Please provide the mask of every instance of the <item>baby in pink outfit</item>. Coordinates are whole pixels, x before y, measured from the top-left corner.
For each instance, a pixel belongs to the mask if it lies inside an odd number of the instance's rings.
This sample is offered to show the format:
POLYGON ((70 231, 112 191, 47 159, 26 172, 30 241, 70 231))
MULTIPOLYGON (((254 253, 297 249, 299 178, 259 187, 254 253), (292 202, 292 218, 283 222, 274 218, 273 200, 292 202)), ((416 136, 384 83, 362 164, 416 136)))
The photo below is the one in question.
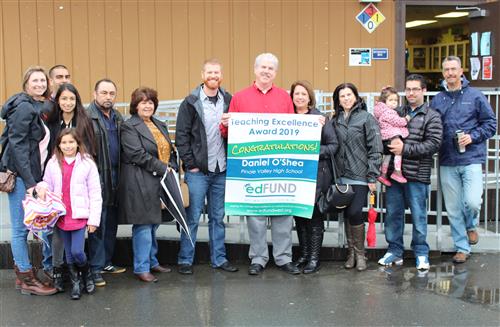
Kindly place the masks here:
POLYGON ((409 121, 409 117, 404 118, 399 116, 398 112, 395 110, 398 106, 398 100, 399 98, 396 90, 392 87, 389 86, 382 89, 381 94, 377 103, 374 108, 374 115, 378 122, 381 130, 381 135, 384 145, 384 157, 381 169, 381 176, 377 179, 386 186, 391 186, 391 182, 387 177, 388 168, 392 157, 394 156, 394 171, 391 175, 390 178, 400 183, 406 183, 407 181, 402 172, 402 155, 394 155, 387 150, 387 145, 390 144, 393 139, 397 138, 404 139, 409 135, 408 129, 406 127, 409 121))

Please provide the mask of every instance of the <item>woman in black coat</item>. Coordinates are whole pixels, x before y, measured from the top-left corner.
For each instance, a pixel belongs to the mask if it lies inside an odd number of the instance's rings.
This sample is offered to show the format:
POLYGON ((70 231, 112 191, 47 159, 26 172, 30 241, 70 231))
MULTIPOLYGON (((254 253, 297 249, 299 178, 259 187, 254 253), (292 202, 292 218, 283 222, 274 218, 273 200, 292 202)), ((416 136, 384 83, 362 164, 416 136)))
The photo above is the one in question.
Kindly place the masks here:
POLYGON ((133 224, 132 235, 134 258, 134 273, 141 280, 147 282, 156 282, 157 280, 150 272, 167 272, 171 270, 160 266, 156 256, 157 250, 156 231, 162 220, 162 205, 160 199, 161 186, 160 181, 167 169, 177 169, 177 155, 168 134, 167 126, 153 116, 158 106, 158 99, 156 90, 144 87, 136 89, 131 95, 130 110, 131 118, 121 125, 121 168, 119 194, 120 207, 119 224, 133 224))
MULTIPOLYGON (((332 181, 332 170, 331 161, 338 148, 338 144, 336 134, 331 121, 325 119, 315 107, 316 104, 314 92, 309 82, 305 81, 297 81, 292 84, 290 92, 296 114, 305 114, 320 115, 320 121, 323 125, 321 137, 316 189, 315 203, 317 203, 320 194, 326 192, 332 181)), ((295 261, 296 266, 303 266, 303 273, 306 274, 316 272, 320 268, 319 257, 322 245, 324 229, 323 216, 315 205, 311 219, 299 217, 294 217, 301 253, 300 257, 295 261)))
POLYGON ((11 247, 15 264, 16 280, 16 287, 20 288, 23 294, 50 295, 58 291, 54 288, 43 284, 37 277, 36 273, 31 264, 29 256, 27 239, 28 231, 23 223, 24 213, 22 202, 28 194, 36 198, 38 191, 43 198, 43 188, 38 188, 36 184, 42 180, 43 170, 43 164, 47 156, 47 146, 49 142, 49 131, 42 121, 40 114, 43 102, 49 95, 47 84, 48 79, 43 67, 36 66, 28 68, 23 79, 23 92, 16 94, 7 100, 1 111, 1 118, 7 121, 0 142, 2 149, 0 170, 13 172, 17 174, 15 187, 8 195, 11 224, 11 247))

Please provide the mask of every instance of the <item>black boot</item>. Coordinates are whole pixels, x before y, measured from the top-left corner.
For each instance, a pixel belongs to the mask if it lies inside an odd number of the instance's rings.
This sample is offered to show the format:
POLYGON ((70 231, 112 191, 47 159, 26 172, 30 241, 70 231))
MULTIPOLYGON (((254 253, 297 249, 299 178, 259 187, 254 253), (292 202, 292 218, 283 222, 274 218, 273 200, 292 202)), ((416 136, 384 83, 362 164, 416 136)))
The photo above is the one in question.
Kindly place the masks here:
POLYGON ((63 272, 63 268, 61 267, 53 267, 53 285, 57 290, 59 292, 64 292, 63 272))
POLYGON ((319 226, 315 226, 311 228, 310 247, 310 259, 305 267, 304 266, 303 273, 308 274, 318 271, 320 268, 320 263, 319 258, 323 240, 324 231, 323 227, 319 226))
POLYGON ((293 264, 298 267, 306 264, 309 258, 310 254, 310 238, 308 234, 308 227, 306 222, 297 222, 298 219, 304 219, 302 218, 296 218, 296 230, 299 242, 300 252, 300 256, 293 264))
POLYGON ((93 294, 95 291, 96 286, 94 281, 92 272, 91 271, 88 263, 87 263, 83 266, 78 268, 81 274, 84 288, 88 294, 93 294))
POLYGON ((81 295, 81 282, 80 273, 75 264, 68 264, 70 279, 72 287, 70 295, 72 300, 76 300, 80 299, 81 295))

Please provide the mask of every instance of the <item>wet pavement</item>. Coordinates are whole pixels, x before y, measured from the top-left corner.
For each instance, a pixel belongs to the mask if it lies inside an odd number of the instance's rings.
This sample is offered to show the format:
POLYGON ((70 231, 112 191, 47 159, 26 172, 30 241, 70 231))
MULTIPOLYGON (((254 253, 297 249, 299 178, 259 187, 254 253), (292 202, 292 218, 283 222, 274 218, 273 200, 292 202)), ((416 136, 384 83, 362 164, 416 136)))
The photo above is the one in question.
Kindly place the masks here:
POLYGON ((280 326, 331 326, 335 325, 380 326, 500 326, 500 254, 474 254, 466 264, 452 265, 450 256, 443 256, 439 259, 431 259, 432 268, 426 273, 417 272, 411 260, 405 260, 405 266, 384 269, 371 262, 367 272, 346 271, 340 262, 325 262, 317 274, 292 276, 278 270, 271 263, 261 276, 247 276, 247 265, 239 264, 240 272, 229 273, 212 269, 207 264, 195 265, 195 273, 191 276, 184 276, 175 272, 159 275, 159 283, 146 284, 136 280, 130 270, 121 275, 104 275, 108 284, 91 296, 84 295, 80 301, 70 301, 68 292, 48 297, 24 296, 13 288, 13 270, 0 270, 0 326, 280 326))

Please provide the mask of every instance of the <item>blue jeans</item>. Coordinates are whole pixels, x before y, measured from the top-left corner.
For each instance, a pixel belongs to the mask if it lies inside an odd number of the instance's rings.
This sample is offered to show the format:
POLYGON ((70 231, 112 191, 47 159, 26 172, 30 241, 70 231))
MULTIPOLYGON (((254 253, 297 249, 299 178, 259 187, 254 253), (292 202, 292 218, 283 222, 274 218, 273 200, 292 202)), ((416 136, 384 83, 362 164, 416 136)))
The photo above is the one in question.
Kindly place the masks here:
POLYGON ((62 241, 63 239, 66 256, 66 261, 68 265, 75 264, 79 266, 84 266, 87 262, 87 258, 84 249, 85 239, 86 227, 76 230, 66 231, 60 230, 62 241))
MULTIPOLYGON (((105 266, 112 265, 112 257, 114 252, 114 248, 116 240, 117 228, 117 207, 111 206, 103 205, 102 209, 100 225, 98 229, 94 233, 90 233, 88 238, 89 248, 89 259, 92 272, 101 272, 105 266)), ((117 170, 113 168, 112 172, 113 184, 117 185, 117 170)))
POLYGON ((21 272, 26 272, 32 268, 29 257, 27 240, 28 232, 23 222, 24 216, 24 211, 22 203, 25 197, 26 189, 24 182, 21 177, 16 177, 16 184, 14 190, 8 194, 9 205, 11 225, 12 234, 11 237, 11 248, 13 255, 14 261, 21 272))
POLYGON ((53 233, 51 230, 50 232, 46 232, 40 233, 41 238, 45 241, 42 244, 42 252, 43 256, 42 265, 44 270, 47 271, 52 270, 52 239, 53 233))
POLYGON ((133 260, 134 266, 134 273, 138 274, 141 273, 150 272, 150 269, 159 265, 156 255, 158 251, 158 248, 156 236, 156 232, 159 226, 158 224, 134 224, 132 228, 132 239, 134 256, 133 260))
POLYGON ((468 240, 467 231, 475 230, 478 224, 478 220, 482 202, 483 184, 482 164, 473 164, 465 166, 440 166, 440 180, 447 213, 450 224, 452 237, 457 251, 469 254, 471 250, 468 240))
POLYGON ((405 222, 405 212, 406 206, 410 208, 413 226, 411 247, 416 256, 428 256, 429 251, 429 247, 426 240, 427 236, 427 202, 429 190, 429 185, 418 182, 410 182, 402 184, 392 180, 392 186, 387 188, 386 195, 386 203, 387 215, 384 223, 386 240, 389 244, 388 251, 399 257, 403 257, 404 247, 403 237, 405 222))
MULTIPOLYGON (((189 200, 190 204, 187 210, 187 221, 193 242, 195 243, 200 217, 205 205, 205 197, 207 198, 208 210, 208 217, 210 260, 213 267, 218 267, 227 261, 224 240, 225 242, 225 225, 223 220, 225 215, 224 208, 225 184, 226 172, 216 173, 209 172, 206 176, 203 172, 191 172, 187 171, 185 174, 185 180, 189 188, 189 200)), ((187 264, 192 265, 194 258, 195 250, 186 234, 181 232, 180 249, 178 256, 178 264, 187 264)))

